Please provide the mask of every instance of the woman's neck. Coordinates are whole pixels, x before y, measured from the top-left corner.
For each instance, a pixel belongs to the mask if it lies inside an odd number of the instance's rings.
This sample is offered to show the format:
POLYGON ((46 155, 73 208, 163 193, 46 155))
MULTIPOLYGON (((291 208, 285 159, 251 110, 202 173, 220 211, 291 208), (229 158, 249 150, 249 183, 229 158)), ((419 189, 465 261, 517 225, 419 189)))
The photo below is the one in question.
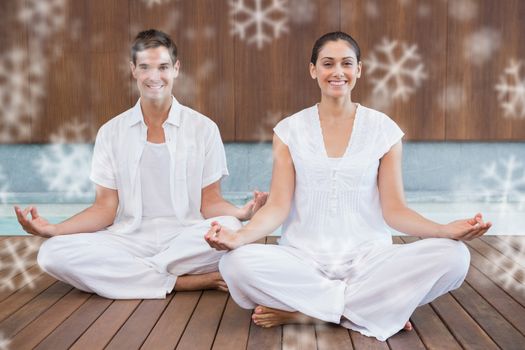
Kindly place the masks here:
POLYGON ((351 118, 355 115, 356 105, 357 104, 353 103, 350 96, 341 98, 333 98, 325 96, 322 96, 321 101, 318 106, 319 112, 321 117, 333 119, 346 118, 350 117, 351 118))

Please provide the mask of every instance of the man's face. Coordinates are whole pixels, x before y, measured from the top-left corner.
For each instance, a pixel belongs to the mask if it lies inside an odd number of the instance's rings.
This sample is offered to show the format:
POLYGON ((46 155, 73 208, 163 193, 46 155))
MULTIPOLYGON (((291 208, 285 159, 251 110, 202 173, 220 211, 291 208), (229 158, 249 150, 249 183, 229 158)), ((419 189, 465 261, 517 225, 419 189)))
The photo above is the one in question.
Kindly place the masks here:
POLYGON ((179 60, 173 63, 167 48, 162 46, 152 48, 137 52, 136 57, 136 66, 131 61, 131 68, 133 76, 136 79, 138 88, 142 99, 161 102, 171 98, 174 79, 178 76, 179 68, 179 60))

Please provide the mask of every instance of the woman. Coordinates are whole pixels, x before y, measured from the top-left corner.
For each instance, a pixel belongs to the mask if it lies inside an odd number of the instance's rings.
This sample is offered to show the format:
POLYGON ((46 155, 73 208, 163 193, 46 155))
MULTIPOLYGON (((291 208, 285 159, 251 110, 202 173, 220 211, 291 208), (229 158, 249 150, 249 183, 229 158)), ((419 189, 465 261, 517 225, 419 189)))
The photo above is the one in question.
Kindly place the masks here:
POLYGON ((327 33, 316 41, 312 53, 309 73, 317 82, 321 91, 321 102, 282 120, 275 128, 273 143, 274 162, 271 189, 267 203, 253 218, 250 223, 236 232, 214 223, 205 238, 210 245, 220 250, 231 250, 220 261, 220 271, 235 301, 243 308, 256 308, 252 318, 256 324, 266 327, 289 323, 333 322, 383 341, 401 329, 411 330, 412 326, 408 320, 414 309, 461 285, 469 267, 469 251, 461 241, 482 236, 492 224, 483 222, 481 214, 442 225, 426 219, 406 206, 401 175, 402 131, 387 115, 352 102, 351 92, 361 75, 362 66, 359 47, 353 38, 342 32, 327 33), (406 234, 429 238, 411 244, 393 245, 387 225, 406 234), (271 233, 283 223, 282 237, 278 245, 249 244, 271 233))

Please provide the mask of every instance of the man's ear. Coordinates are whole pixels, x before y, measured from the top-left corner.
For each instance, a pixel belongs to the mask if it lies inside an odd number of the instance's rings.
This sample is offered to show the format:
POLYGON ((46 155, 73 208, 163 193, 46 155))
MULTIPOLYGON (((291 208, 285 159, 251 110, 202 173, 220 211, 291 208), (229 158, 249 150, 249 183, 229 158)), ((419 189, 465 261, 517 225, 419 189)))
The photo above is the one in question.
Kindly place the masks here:
POLYGON ((177 60, 174 65, 174 72, 175 70, 174 78, 178 77, 179 73, 180 66, 180 62, 181 61, 177 60))
POLYGON ((130 69, 132 74, 134 78, 136 78, 135 71, 136 67, 134 63, 131 61, 129 62, 130 66, 130 69))

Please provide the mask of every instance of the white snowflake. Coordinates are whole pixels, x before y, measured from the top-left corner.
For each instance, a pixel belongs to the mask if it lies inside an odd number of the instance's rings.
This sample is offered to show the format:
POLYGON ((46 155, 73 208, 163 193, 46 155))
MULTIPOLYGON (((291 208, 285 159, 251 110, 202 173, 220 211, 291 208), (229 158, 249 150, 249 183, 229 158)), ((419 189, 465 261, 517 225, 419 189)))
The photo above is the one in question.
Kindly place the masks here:
POLYGON ((267 111, 265 116, 262 121, 257 127, 257 128, 253 134, 253 136, 257 141, 262 142, 271 141, 273 133, 273 129, 281 119, 283 119, 287 114, 280 111, 267 111))
POLYGON ((33 35, 34 35, 40 39, 47 39, 57 32, 63 29, 65 25, 65 0, 48 0, 44 1, 40 0, 28 0, 21 3, 22 7, 18 13, 18 18, 22 23, 31 25, 33 35))
POLYGON ((506 67, 504 72, 500 77, 500 83, 495 86, 495 88, 498 92, 498 98, 500 101, 500 105, 504 111, 504 116, 512 118, 525 118, 525 75, 520 74, 521 68, 523 64, 523 61, 511 60, 509 66, 506 67))
POLYGON ((187 28, 184 34, 185 37, 190 40, 197 40, 201 39, 208 40, 213 39, 216 35, 216 33, 215 28, 209 25, 207 25, 203 27, 193 28, 187 28))
POLYGON ((497 248, 501 254, 493 252, 487 257, 491 262, 488 267, 497 274, 498 278, 504 287, 515 290, 519 292, 525 292, 525 286, 514 277, 518 276, 525 277, 524 259, 525 255, 525 246, 522 242, 522 240, 517 240, 513 245, 512 242, 513 238, 509 236, 498 237, 506 243, 502 244, 499 244, 497 248), (504 267, 507 274, 502 274, 500 268, 504 267))
POLYGON ((466 95, 465 90, 462 86, 455 84, 451 84, 446 86, 441 95, 439 99, 438 99, 440 107, 445 111, 453 112, 459 110, 466 100, 466 95))
POLYGON ((477 3, 473 0, 451 0, 447 2, 449 11, 449 15, 453 18, 459 21, 468 21, 476 17, 478 11, 478 7, 477 3))
POLYGON ((464 38, 463 51, 465 59, 477 66, 480 66, 491 58, 501 45, 501 36, 499 31, 486 27, 480 29, 464 38))
POLYGON ((64 124, 54 133, 50 137, 50 141, 55 144, 78 143, 83 143, 87 141, 92 141, 94 134, 93 130, 87 123, 83 123, 74 117, 72 121, 64 124))
POLYGON ((379 17, 379 10, 378 6, 376 2, 368 1, 364 3, 365 8, 365 12, 368 16, 372 18, 376 18, 379 17))
POLYGON ((142 2, 146 4, 149 7, 153 7, 157 5, 161 5, 170 2, 170 0, 142 0, 142 2))
POLYGON ((48 147, 35 162, 36 167, 48 186, 48 191, 57 191, 62 192, 68 198, 79 198, 84 197, 93 191, 93 185, 89 178, 91 167, 91 156, 92 154, 90 145, 78 145, 65 144, 65 142, 76 143, 85 141, 85 135, 90 135, 86 124, 72 125, 74 124, 67 124, 56 133, 50 136, 52 141, 57 142, 48 147))
POLYGON ((215 68, 213 61, 208 59, 201 65, 197 69, 196 74, 189 74, 184 72, 180 72, 178 77, 175 79, 173 91, 175 96, 183 103, 190 106, 195 106, 199 97, 202 96, 202 92, 207 84, 205 83, 207 78, 215 68))
POLYGON ((511 155, 506 159, 491 163, 482 171, 481 178, 483 185, 482 191, 486 201, 490 203, 499 203, 499 209, 502 214, 512 207, 516 207, 519 211, 525 207, 525 169, 524 164, 517 160, 515 156, 511 155))
POLYGON ((2 331, 1 333, 0 331, 0 350, 9 350, 10 339, 6 337, 5 336, 2 331))
POLYGON ((38 251, 40 246, 40 242, 34 239, 18 239, 8 239, 3 241, 3 246, 2 253, 3 257, 0 261, 0 270, 3 270, 5 274, 0 277, 0 290, 14 290, 22 286, 26 286, 30 288, 34 288, 34 278, 37 276, 27 271, 33 266, 35 262, 31 255, 38 251), (14 278, 18 275, 22 275, 22 281, 16 285, 14 282, 14 278))
POLYGON ((285 0, 269 0, 269 5, 263 7, 263 0, 229 0, 232 35, 237 35, 243 40, 247 40, 248 44, 256 44, 258 49, 261 49, 266 43, 270 43, 273 39, 279 38, 281 34, 287 32, 288 11, 285 0))
POLYGON ((373 85, 372 96, 373 100, 389 102, 400 98, 403 101, 407 101, 410 95, 414 93, 421 83, 427 76, 424 70, 424 66, 417 51, 417 45, 414 44, 409 46, 405 43, 400 43, 396 40, 390 40, 383 38, 382 42, 376 46, 369 59, 365 60, 365 73, 369 75, 369 80, 373 85))
MULTIPOLYGON (((30 66, 27 53, 21 49, 15 48, 0 55, 0 109, 2 116, 0 123, 0 142, 6 142, 28 138, 30 134, 32 107, 29 99, 31 91, 29 82, 30 72, 30 66)), ((41 83, 38 79, 34 80, 33 85, 40 87, 41 83)))
POLYGON ((317 11, 315 3, 311 0, 288 0, 288 8, 289 18, 291 22, 299 24, 310 23, 313 19, 317 11))

